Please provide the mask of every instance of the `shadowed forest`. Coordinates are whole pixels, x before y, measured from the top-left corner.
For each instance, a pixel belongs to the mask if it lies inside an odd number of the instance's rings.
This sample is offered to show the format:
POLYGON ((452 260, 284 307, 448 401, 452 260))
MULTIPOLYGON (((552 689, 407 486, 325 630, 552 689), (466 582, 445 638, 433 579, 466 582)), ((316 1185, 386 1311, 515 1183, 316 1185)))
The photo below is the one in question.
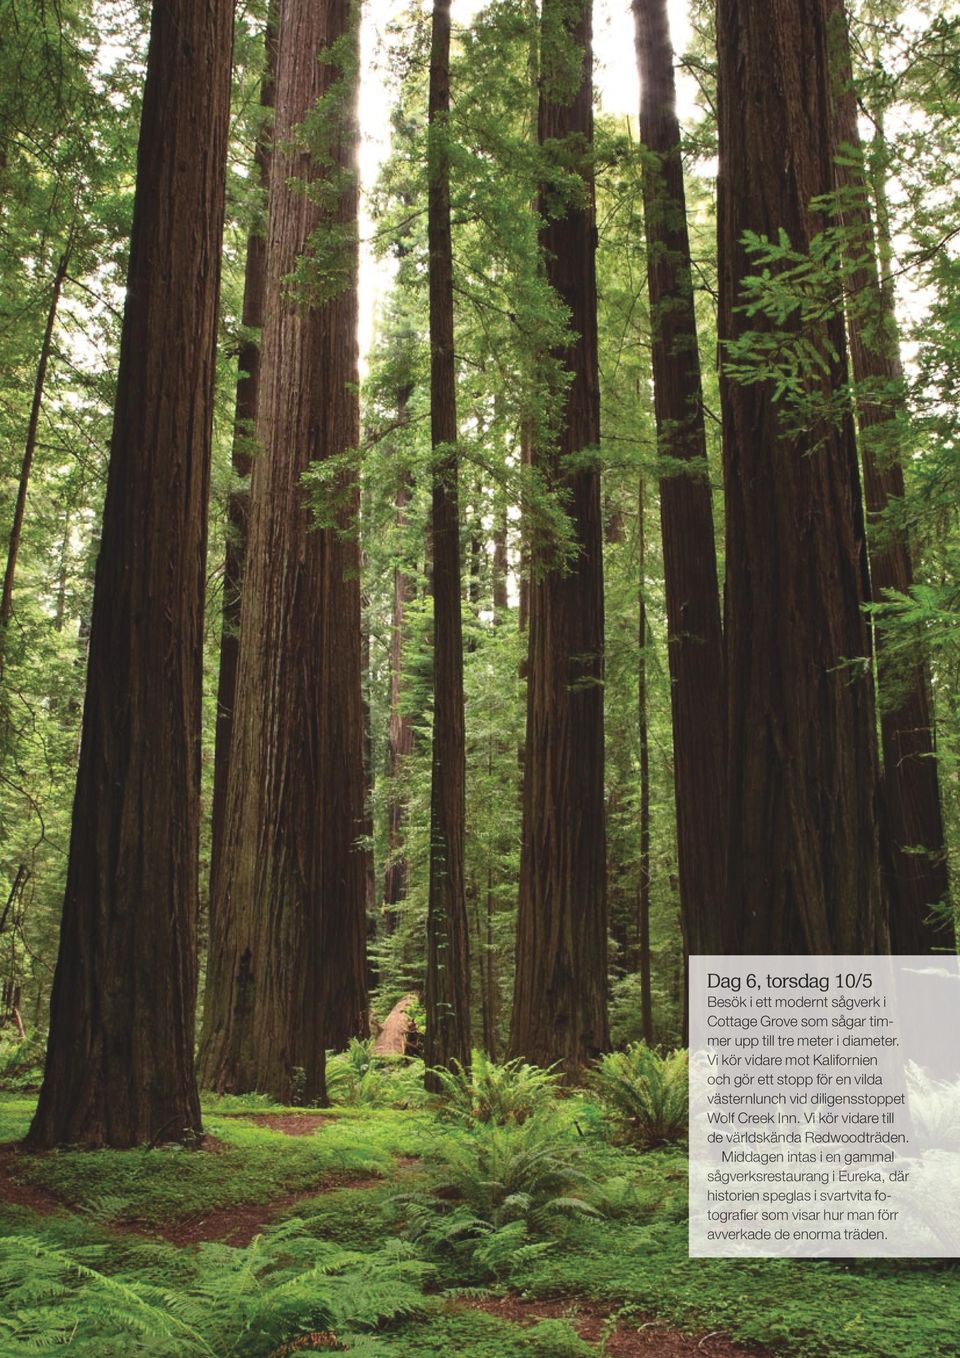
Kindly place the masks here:
MULTIPOLYGON (((303 1352, 482 1358, 928 1358, 960 1352, 960 1277, 952 1260, 690 1259, 687 1252, 687 959, 693 954, 953 954, 960 826, 960 415, 960 7, 928 0, 596 0, 397 0, 0 0, 0 904, 0 1357, 71 1352, 82 1358, 281 1358, 303 1352)), ((960 1125, 932 1084, 918 1106, 945 1150, 960 1147, 960 1125)))

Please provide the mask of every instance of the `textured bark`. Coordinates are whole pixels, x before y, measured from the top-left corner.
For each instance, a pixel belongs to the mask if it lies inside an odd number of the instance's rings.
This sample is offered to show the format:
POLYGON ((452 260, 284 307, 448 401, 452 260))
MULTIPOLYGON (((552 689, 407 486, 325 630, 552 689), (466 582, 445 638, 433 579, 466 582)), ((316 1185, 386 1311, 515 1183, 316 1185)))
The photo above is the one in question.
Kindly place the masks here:
MULTIPOLYGON (((384 900, 388 928, 394 928, 397 916, 394 907, 406 898, 407 866, 403 851, 404 802, 397 787, 397 780, 403 766, 414 749, 414 732, 412 719, 403 709, 402 679, 403 675, 403 654, 407 607, 415 598, 416 587, 414 578, 399 565, 394 568, 390 656, 389 661, 390 690, 389 697, 388 768, 391 789, 388 807, 388 857, 384 880, 384 900)), ((398 486, 395 499, 397 525, 402 531, 407 525, 407 511, 411 490, 409 475, 404 473, 398 486)), ((398 398, 398 425, 406 425, 409 388, 404 388, 398 398)))
POLYGON ((470 1061, 470 999, 469 930, 464 880, 465 749, 456 396, 452 253, 448 146, 450 22, 450 0, 434 0, 429 91, 430 150, 428 220, 431 366, 431 439, 434 456, 432 508, 434 683, 429 889, 427 935, 425 1064, 427 1088, 439 1087, 431 1068, 470 1061))
MULTIPOLYGON (((521 633, 526 632, 528 627, 530 606, 530 552, 528 514, 521 505, 520 530, 520 562, 518 595, 518 627, 521 633)), ((524 470, 532 465, 533 455, 533 440, 532 421, 525 417, 521 420, 520 435, 520 465, 524 470)), ((521 663, 521 679, 526 677, 526 658, 521 663)))
POLYGON ((503 622, 509 606, 508 589, 509 562, 508 557, 508 518, 507 509, 504 505, 498 513, 493 533, 492 586, 493 623, 496 627, 503 622))
MULTIPOLYGON (((233 474, 243 482, 231 491, 228 503, 228 519, 223 588, 223 609, 218 681, 213 800, 212 804, 210 901, 214 901, 216 877, 222 845, 236 689, 243 568, 246 554, 249 478, 252 466, 251 443, 256 425, 260 383, 260 331, 263 325, 266 272, 266 246, 265 223, 259 220, 250 229, 246 251, 242 319, 245 334, 239 350, 232 460, 233 474)), ((272 7, 265 36, 265 62, 260 91, 262 118, 254 153, 254 172, 265 199, 269 192, 272 138, 271 114, 274 106, 277 47, 276 8, 272 7)))
POLYGON ((641 1018, 644 1040, 650 1045, 653 1041, 650 935, 650 896, 651 874, 650 833, 651 826, 647 662, 647 648, 649 641, 645 595, 645 486, 641 477, 638 498, 639 564, 638 687, 638 714, 640 769, 640 847, 635 964, 641 982, 641 1018))
POLYGON ((201 1129, 193 1065, 204 587, 215 348, 229 107, 233 7, 229 0, 170 0, 154 7, 139 145, 130 260, 101 546, 96 575, 86 697, 59 955, 53 989, 46 1073, 28 1142, 36 1148, 69 1143, 120 1147, 194 1137, 201 1129))
MULTIPOLYGON (((727 538, 726 558, 727 798, 728 904, 741 923, 736 943, 744 952, 874 952, 887 948, 886 912, 880 886, 874 701, 868 660, 869 646, 862 609, 865 592, 862 514, 853 423, 845 418, 839 428, 826 414, 807 430, 787 432, 769 382, 745 384, 722 378, 727 538)), ((770 0, 762 7, 718 0, 720 178, 719 195, 720 333, 724 342, 765 322, 737 311, 742 279, 752 270, 741 240, 747 229, 773 237, 784 228, 795 248, 804 249, 823 223, 809 208, 812 198, 831 191, 834 182, 825 0, 770 0)), ((807 328, 804 337, 819 347, 826 370, 810 384, 809 394, 827 400, 845 380, 846 355, 842 316, 807 328)))
MULTIPOLYGON (((355 52, 340 63, 319 58, 337 40, 356 47, 350 0, 282 0, 279 19, 274 167, 270 198, 266 294, 257 431, 260 448, 252 473, 233 740, 222 857, 216 885, 200 1071, 203 1084, 220 1089, 268 1091, 282 1098, 324 1099, 324 1048, 341 1046, 367 1026, 363 854, 356 848, 364 817, 359 564, 357 539, 313 524, 301 478, 309 466, 358 445, 355 52), (342 289, 324 299, 288 281, 302 256, 333 239, 342 289), (324 95, 339 81, 343 97, 325 105, 321 157, 312 154, 299 127, 324 95)), ((356 479, 344 472, 336 488, 339 523, 353 526, 357 508, 356 479)))
POLYGON ((35 376, 33 396, 25 441, 17 494, 0 597, 0 677, 3 670, 6 631, 12 614, 13 589, 33 460, 35 454, 40 415, 44 396, 47 371, 62 288, 69 264, 69 249, 62 255, 54 276, 42 343, 35 376))
POLYGON ((560 1060, 570 1076, 608 1046, 606 845, 604 803, 602 522, 599 471, 595 461, 599 437, 594 195, 590 151, 592 140, 591 5, 570 5, 564 0, 545 0, 542 11, 542 51, 539 138, 542 146, 566 139, 566 152, 584 178, 584 202, 580 205, 550 203, 545 190, 541 206, 549 215, 541 235, 548 279, 570 311, 574 342, 558 356, 570 374, 556 446, 534 448, 533 461, 548 485, 563 495, 577 555, 566 569, 558 564, 548 543, 532 543, 533 570, 529 590, 529 659, 516 972, 511 1035, 512 1052, 544 1065, 560 1060), (584 53, 576 91, 561 90, 553 64, 558 42, 574 42, 584 53))
MULTIPOLYGON (((849 270, 846 281, 850 296, 847 320, 852 375, 858 388, 857 408, 868 530, 867 541, 873 597, 882 601, 890 590, 908 594, 915 582, 909 537, 883 516, 890 505, 902 501, 905 491, 903 465, 897 434, 897 420, 904 412, 904 389, 892 290, 881 280, 875 237, 863 169, 856 94, 852 81, 846 16, 843 0, 830 0, 837 147, 837 175, 849 270)), ((952 926, 930 920, 929 907, 947 898, 948 879, 929 684, 922 636, 918 633, 912 663, 890 661, 883 628, 875 631, 883 766, 882 782, 885 835, 890 839, 887 873, 892 951, 909 955, 952 945, 952 926)))
POLYGON ((692 954, 723 951, 724 856, 723 851, 724 761, 724 705, 722 633, 712 499, 708 474, 701 380, 673 64, 666 0, 634 0, 636 51, 641 84, 640 135, 646 153, 643 182, 655 405, 659 456, 663 460, 659 483, 671 692, 679 882, 685 946, 692 954))

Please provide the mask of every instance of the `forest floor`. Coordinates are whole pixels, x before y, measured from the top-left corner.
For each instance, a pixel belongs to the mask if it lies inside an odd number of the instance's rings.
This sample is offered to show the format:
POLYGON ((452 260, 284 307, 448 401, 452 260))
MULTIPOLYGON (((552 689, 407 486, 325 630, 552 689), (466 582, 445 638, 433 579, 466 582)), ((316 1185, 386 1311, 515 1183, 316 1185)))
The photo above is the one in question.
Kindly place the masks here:
POLYGON ((333 1349, 408 1358, 766 1358, 939 1358, 960 1353, 960 1272, 956 1264, 930 1261, 689 1260, 686 1252, 686 1160, 680 1147, 641 1152, 615 1143, 599 1109, 586 1098, 560 1100, 547 1139, 532 1126, 471 1131, 422 1108, 340 1107, 313 1113, 267 1106, 261 1099, 207 1102, 203 1148, 24 1154, 16 1146, 32 1115, 32 1097, 5 1094, 0 1103, 0 1358, 31 1352, 103 1358, 191 1358, 195 1354, 266 1358, 333 1349))

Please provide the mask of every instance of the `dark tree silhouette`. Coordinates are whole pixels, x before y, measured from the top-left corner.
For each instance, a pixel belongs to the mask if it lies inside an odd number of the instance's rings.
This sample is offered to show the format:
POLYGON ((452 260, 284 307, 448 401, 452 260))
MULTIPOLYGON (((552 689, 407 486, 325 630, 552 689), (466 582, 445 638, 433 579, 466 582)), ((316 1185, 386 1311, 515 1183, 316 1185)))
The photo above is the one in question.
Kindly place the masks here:
POLYGON ((234 5, 228 0, 168 0, 154 6, 139 144, 134 215, 107 489, 95 586, 81 746, 45 1077, 28 1142, 35 1148, 71 1143, 118 1147, 194 1137, 201 1129, 193 1062, 198 878, 201 694, 207 509, 234 5))
POLYGON ((560 1060, 570 1075, 609 1045, 607 1010, 607 918, 603 698, 603 539, 598 459, 599 419, 593 171, 590 158, 593 134, 590 3, 544 0, 541 18, 539 140, 542 146, 562 149, 565 168, 575 167, 583 181, 583 201, 557 203, 546 185, 539 204, 547 220, 541 235, 547 278, 569 310, 572 340, 557 356, 569 375, 556 445, 534 447, 531 460, 547 485, 561 495, 570 523, 574 557, 569 563, 557 563, 555 545, 534 538, 530 548, 528 695, 523 797, 523 819, 516 969, 511 1038, 512 1052, 544 1065, 560 1060), (570 80, 570 46, 579 50, 576 79, 570 80))
MULTIPOLYGON (((842 315, 804 329, 804 342, 816 346, 819 362, 806 379, 801 410, 774 399, 772 381, 722 381, 726 513, 727 837, 727 906, 740 920, 739 944, 745 952, 884 952, 888 938, 879 869, 875 713, 865 620, 866 574, 856 443, 850 416, 834 419, 833 396, 845 381, 846 354, 842 315)), ((742 240, 748 230, 777 240, 781 228, 801 250, 823 226, 809 205, 834 187, 826 0, 769 0, 763 7, 718 0, 720 178, 719 183, 720 336, 726 344, 751 330, 761 333, 773 323, 740 311, 743 279, 754 271, 742 240)))
POLYGON ((462 629, 453 282, 448 139, 450 28, 450 0, 434 0, 429 93, 429 165, 428 220, 431 368, 431 440, 435 460, 432 489, 434 693, 430 843, 430 876, 427 927, 425 1056, 428 1087, 437 1087, 432 1067, 470 1061, 470 996, 469 939, 464 876, 465 788, 466 774, 462 629))

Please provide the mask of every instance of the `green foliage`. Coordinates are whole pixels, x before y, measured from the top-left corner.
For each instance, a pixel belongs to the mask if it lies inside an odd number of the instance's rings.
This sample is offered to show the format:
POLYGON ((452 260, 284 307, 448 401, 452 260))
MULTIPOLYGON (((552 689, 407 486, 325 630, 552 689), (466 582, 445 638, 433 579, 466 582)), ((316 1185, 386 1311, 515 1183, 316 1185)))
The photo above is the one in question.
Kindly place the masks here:
MULTIPOLYGON (((481 1182, 512 1156, 471 1153, 469 1175, 446 1172, 444 1151, 495 1137, 518 1147, 536 1127, 554 1162, 570 1163, 589 1182, 526 1171, 513 1188, 533 1187, 541 1201, 570 1192, 592 1205, 594 1211, 551 1212, 527 1226, 497 1194, 503 1226, 473 1236, 487 1251, 475 1256, 468 1230, 464 1242, 423 1239, 437 1266, 433 1275, 406 1248, 383 1247, 394 1219, 405 1214, 392 1185, 337 1190, 299 1202, 291 1217, 242 1250, 214 1243, 180 1249, 162 1240, 108 1230, 87 1214, 38 1216, 23 1208, 1 1205, 0 1351, 101 1358, 127 1352, 133 1358, 192 1358, 196 1355, 262 1358, 313 1329, 333 1328, 356 1352, 410 1358, 528 1358, 576 1350, 576 1339, 555 1321, 526 1327, 434 1295, 436 1282, 467 1283, 495 1276, 530 1298, 562 1296, 660 1320, 689 1332, 717 1332, 794 1358, 923 1358, 952 1352, 960 1322, 960 1269, 951 1261, 690 1260, 687 1250, 685 1154, 674 1147, 644 1152, 603 1142, 590 1099, 565 1099, 548 1129, 542 1118, 502 1128, 482 1126, 474 1135, 425 1115, 388 1113, 361 1106, 337 1117, 346 1132, 399 1144, 401 1126, 427 1156, 420 1171, 436 1193, 410 1194, 407 1202, 431 1196, 439 1235, 443 1217, 464 1208, 491 1216, 497 1208, 481 1182)), ((262 1147, 276 1160, 319 1154, 323 1137, 293 1138, 223 1117, 217 1130, 231 1148, 205 1157, 219 1168, 221 1202, 239 1201, 261 1181, 260 1202, 276 1189, 262 1147)), ((47 1162, 72 1161, 88 1204, 117 1188, 116 1157, 98 1153, 47 1157, 47 1162)), ((0 1098, 0 1138, 23 1133, 32 1108, 27 1100, 0 1098)), ((191 1180, 205 1156, 194 1152, 177 1160, 184 1204, 192 1202, 191 1180)), ((143 1178, 157 1223, 165 1219, 148 1178, 143 1178)), ((124 1155, 135 1166, 143 1161, 135 1151, 124 1155)), ((178 1214, 171 1196, 167 1220, 178 1214)))
POLYGON ((476 1123, 519 1124, 548 1108, 557 1088, 560 1076, 553 1068, 545 1070, 517 1058, 501 1063, 495 1062, 481 1050, 474 1048, 469 1068, 456 1061, 453 1069, 437 1068, 435 1073, 441 1085, 439 1108, 440 1113, 471 1125, 476 1123))
POLYGON ((422 1061, 398 1057, 375 1056, 373 1038, 359 1039, 353 1038, 345 1052, 327 1054, 326 1071, 327 1094, 331 1102, 336 1105, 414 1108, 422 1106, 425 1101, 422 1061))
POLYGON ((0 1090, 12 1092, 38 1089, 42 1078, 45 1044, 41 1036, 34 1034, 24 1039, 3 1034, 0 1038, 0 1090))
POLYGON ((589 1358, 597 1352, 592 1345, 581 1339, 569 1322, 558 1319, 543 1320, 531 1328, 528 1335, 528 1341, 532 1352, 545 1358, 589 1358))
MULTIPOLYGON (((641 978, 639 973, 629 972, 611 981, 609 1008, 611 1041, 615 1047, 626 1046, 643 1040, 641 992, 641 978)), ((680 1019, 674 997, 669 993, 659 975, 654 974, 652 988, 653 1031, 663 1043, 672 1044, 680 1040, 680 1019)))
POLYGON ((52 1354, 68 1343, 80 1354, 102 1353, 104 1343, 126 1343, 142 1350, 147 1345, 156 1353, 210 1354, 214 1352, 191 1325, 175 1313, 176 1298, 154 1286, 138 1282, 126 1282, 99 1272, 91 1262, 103 1251, 92 1246, 70 1254, 31 1236, 0 1236, 0 1333, 5 1354, 35 1353, 52 1354))
POLYGON ((5 1306, 0 1325, 6 1354, 53 1353, 66 1343, 79 1355, 100 1355, 121 1345, 162 1358, 261 1358, 289 1340, 320 1331, 335 1333, 341 1339, 388 1322, 422 1313, 426 1305, 420 1288, 429 1269, 397 1241, 365 1256, 303 1234, 300 1221, 294 1220, 241 1250, 222 1245, 201 1245, 196 1280, 181 1291, 105 1274, 90 1263, 103 1252, 97 1246, 69 1253, 30 1236, 0 1238, 0 1296, 5 1306))
POLYGON ((631 1044, 625 1051, 612 1052, 599 1059, 591 1081, 597 1093, 618 1117, 628 1137, 639 1146, 653 1146, 684 1139, 687 1134, 688 1092, 688 1073, 687 1052, 679 1050, 663 1055, 640 1042, 631 1044))
POLYGON ((569 1219, 596 1213, 588 1198, 593 1182, 580 1166, 581 1147, 557 1117, 542 1114, 521 1124, 482 1124, 472 1133, 436 1141, 424 1165, 433 1182, 431 1191, 399 1196, 393 1206, 402 1217, 407 1237, 439 1256, 451 1256, 481 1276, 502 1276, 551 1247, 553 1239, 569 1219))
POLYGON ((232 1116, 206 1122, 206 1129, 222 1144, 212 1150, 187 1151, 173 1146, 141 1151, 63 1152, 55 1156, 20 1156, 17 1166, 18 1177, 58 1196, 66 1204, 102 1220, 134 1222, 147 1227, 240 1204, 269 1202, 291 1192, 313 1192, 346 1176, 388 1176, 393 1168, 393 1157, 417 1153, 424 1123, 402 1113, 371 1113, 361 1121, 342 1115, 325 1122, 313 1136, 291 1136, 232 1116))

